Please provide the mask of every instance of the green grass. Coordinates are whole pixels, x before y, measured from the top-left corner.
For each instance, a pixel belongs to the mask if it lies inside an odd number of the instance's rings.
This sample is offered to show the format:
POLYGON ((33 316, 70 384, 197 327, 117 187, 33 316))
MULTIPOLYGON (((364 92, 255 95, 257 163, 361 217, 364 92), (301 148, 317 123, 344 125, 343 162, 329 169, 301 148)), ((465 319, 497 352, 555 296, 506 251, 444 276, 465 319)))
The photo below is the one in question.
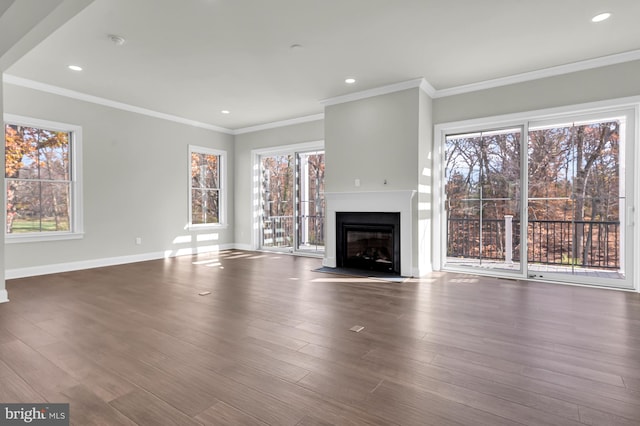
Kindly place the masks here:
POLYGON ((14 219, 12 226, 12 233, 16 234, 17 233, 44 232, 67 231, 69 230, 69 225, 67 221, 61 220, 60 221, 57 229, 56 226, 55 219, 51 218, 44 218, 41 223, 39 220, 14 219))

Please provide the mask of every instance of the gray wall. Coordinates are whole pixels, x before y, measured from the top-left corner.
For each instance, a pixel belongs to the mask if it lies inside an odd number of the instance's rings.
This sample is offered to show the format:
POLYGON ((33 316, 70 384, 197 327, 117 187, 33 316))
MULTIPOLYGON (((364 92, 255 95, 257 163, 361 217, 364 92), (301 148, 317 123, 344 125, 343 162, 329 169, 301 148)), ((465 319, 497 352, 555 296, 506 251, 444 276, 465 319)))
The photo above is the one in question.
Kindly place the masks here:
POLYGON ((640 61, 630 62, 521 83, 448 97, 435 99, 433 118, 435 124, 534 110, 640 95, 640 61))
POLYGON ((324 133, 323 120, 310 122, 238 135, 235 138, 235 150, 236 156, 234 177, 236 196, 235 223, 235 235, 237 246, 248 249, 252 243, 253 215, 252 181, 253 177, 252 166, 253 159, 251 154, 252 150, 269 148, 300 143, 320 141, 324 140, 324 133))
POLYGON ((233 136, 76 100, 12 85, 4 85, 5 113, 83 126, 82 149, 84 230, 86 235, 80 240, 28 243, 6 244, 6 269, 29 268, 89 260, 162 253, 166 251, 175 254, 216 244, 230 244, 234 242, 233 224, 234 210, 233 164, 234 154, 233 136), (211 234, 212 241, 196 243, 195 233, 184 229, 188 222, 189 161, 188 144, 225 150, 227 154, 227 215, 231 223, 227 229, 201 231, 200 234, 211 234), (173 243, 176 238, 189 239, 190 235, 193 242, 173 243), (136 236, 142 237, 143 245, 135 245, 136 236))
POLYGON ((325 122, 326 174, 325 187, 327 192, 417 190, 418 160, 418 94, 420 90, 416 88, 346 103, 325 107, 325 122), (360 187, 355 187, 355 179, 360 179, 360 187))

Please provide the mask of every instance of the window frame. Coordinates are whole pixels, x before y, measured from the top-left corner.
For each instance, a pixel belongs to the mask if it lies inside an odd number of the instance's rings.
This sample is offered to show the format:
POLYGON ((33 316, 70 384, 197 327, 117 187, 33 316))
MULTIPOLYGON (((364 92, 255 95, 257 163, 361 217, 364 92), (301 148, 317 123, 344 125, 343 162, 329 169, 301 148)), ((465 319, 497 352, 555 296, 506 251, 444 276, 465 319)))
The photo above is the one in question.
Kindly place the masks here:
POLYGON ((192 230, 199 229, 228 228, 227 217, 227 200, 226 177, 226 162, 227 152, 223 150, 193 145, 188 145, 188 171, 187 175, 188 181, 188 214, 187 229, 192 230), (192 193, 191 160, 193 153, 219 156, 219 160, 218 164, 219 170, 219 189, 219 202, 218 223, 208 223, 196 224, 192 223, 193 204, 192 193))
POLYGON ((71 215, 69 219, 70 230, 66 231, 32 232, 15 234, 6 232, 7 210, 6 206, 7 178, 4 178, 4 206, 3 221, 5 243, 19 243, 82 239, 84 235, 82 188, 82 127, 77 125, 33 118, 24 116, 9 114, 3 114, 3 137, 6 125, 17 125, 42 129, 66 132, 70 133, 69 146, 70 195, 71 215))

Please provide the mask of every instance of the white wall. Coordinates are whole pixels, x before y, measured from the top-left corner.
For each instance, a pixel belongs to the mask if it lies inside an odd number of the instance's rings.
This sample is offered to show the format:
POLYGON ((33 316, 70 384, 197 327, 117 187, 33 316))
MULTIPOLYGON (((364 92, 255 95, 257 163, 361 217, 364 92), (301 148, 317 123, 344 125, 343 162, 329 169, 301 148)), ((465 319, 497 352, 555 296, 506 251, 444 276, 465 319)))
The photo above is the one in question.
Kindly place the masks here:
POLYGON ((12 85, 6 84, 4 88, 5 113, 78 125, 83 128, 83 182, 84 238, 80 240, 32 243, 5 244, 7 276, 18 276, 99 264, 105 260, 112 262, 134 260, 180 254, 232 244, 234 240, 234 196, 233 177, 234 153, 233 136, 76 100, 12 85), (227 151, 227 216, 230 220, 229 228, 194 232, 184 229, 188 222, 189 161, 187 148, 190 144, 227 151), (142 236, 143 245, 136 245, 134 239, 142 236))
POLYGON ((235 139, 235 150, 236 156, 234 177, 236 194, 235 225, 235 241, 237 246, 241 248, 252 249, 253 209, 253 192, 252 182, 253 176, 252 165, 253 161, 251 151, 254 150, 309 142, 322 141, 324 137, 324 129, 322 120, 237 135, 235 139))

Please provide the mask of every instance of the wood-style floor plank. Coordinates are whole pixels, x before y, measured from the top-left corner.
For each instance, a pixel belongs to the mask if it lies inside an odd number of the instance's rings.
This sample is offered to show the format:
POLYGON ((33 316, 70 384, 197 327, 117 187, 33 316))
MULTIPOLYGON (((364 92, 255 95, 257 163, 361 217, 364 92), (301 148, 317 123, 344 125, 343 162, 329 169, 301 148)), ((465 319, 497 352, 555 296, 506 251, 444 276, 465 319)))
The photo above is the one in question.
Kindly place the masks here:
POLYGON ((640 425, 640 294, 498 279, 440 272, 401 283, 313 272, 321 263, 320 259, 233 250, 7 281, 11 302, 0 306, 0 402, 68 402, 71 406, 71 424, 158 425, 368 425, 640 425), (356 324, 366 327, 359 334, 348 330, 356 324))
POLYGON ((239 425, 254 426, 265 426, 267 424, 221 401, 196 416, 197 420, 206 425, 233 426, 239 425))

